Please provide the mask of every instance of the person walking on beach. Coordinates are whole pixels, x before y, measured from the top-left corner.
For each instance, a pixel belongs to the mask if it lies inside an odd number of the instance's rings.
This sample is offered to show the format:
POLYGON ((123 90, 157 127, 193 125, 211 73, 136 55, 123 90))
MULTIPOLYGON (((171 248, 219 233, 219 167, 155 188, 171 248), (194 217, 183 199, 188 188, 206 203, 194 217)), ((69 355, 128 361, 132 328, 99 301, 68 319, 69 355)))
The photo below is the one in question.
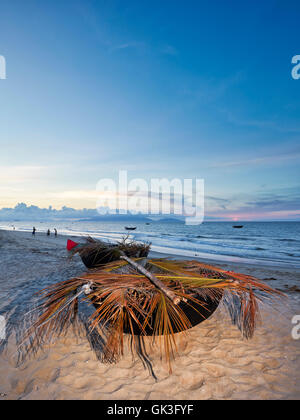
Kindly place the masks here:
POLYGON ((33 226, 32 235, 35 235, 36 231, 36 228, 34 227, 33 226))
POLYGON ((54 228, 55 237, 57 237, 57 230, 58 229, 54 228))
POLYGON ((47 236, 50 236, 50 229, 48 229, 47 234, 47 236))

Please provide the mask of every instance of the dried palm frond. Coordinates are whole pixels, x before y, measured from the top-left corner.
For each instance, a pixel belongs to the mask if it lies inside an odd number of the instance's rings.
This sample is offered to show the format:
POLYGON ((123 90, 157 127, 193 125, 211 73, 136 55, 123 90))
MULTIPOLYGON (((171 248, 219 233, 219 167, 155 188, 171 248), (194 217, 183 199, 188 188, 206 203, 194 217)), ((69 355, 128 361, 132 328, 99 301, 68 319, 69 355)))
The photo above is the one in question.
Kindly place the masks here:
POLYGON ((176 304, 142 274, 124 261, 114 261, 102 268, 58 284, 53 285, 40 292, 41 302, 38 308, 39 316, 24 336, 25 350, 30 352, 49 340, 54 334, 59 335, 67 331, 68 327, 74 324, 77 317, 79 299, 83 298, 83 303, 92 305, 93 311, 89 317, 87 331, 89 336, 97 337, 96 343, 102 342, 101 360, 105 362, 116 362, 123 353, 125 334, 132 336, 133 350, 141 350, 141 341, 147 336, 152 336, 153 342, 158 341, 162 352, 171 368, 170 362, 174 357, 177 350, 176 343, 176 333, 184 332, 208 318, 218 306, 222 298, 231 316, 232 320, 240 329, 246 338, 252 337, 259 314, 258 303, 267 299, 281 296, 281 293, 260 282, 253 277, 238 273, 230 272, 194 261, 173 261, 165 259, 135 259, 135 262, 151 273, 177 296, 180 298, 180 303, 176 304))

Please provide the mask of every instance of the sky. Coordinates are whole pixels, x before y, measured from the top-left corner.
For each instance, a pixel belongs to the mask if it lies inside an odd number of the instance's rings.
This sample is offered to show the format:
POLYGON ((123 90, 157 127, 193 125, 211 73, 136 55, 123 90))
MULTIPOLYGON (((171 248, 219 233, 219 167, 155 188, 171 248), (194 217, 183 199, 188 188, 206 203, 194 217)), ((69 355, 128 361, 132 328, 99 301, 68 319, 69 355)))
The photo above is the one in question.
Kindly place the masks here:
POLYGON ((185 1, 50 0, 0 0, 0 55, 6 60, 6 80, 0 80, 0 207, 12 207, 21 202, 42 207, 60 208, 65 205, 78 209, 96 207, 98 181, 104 178, 118 179, 119 170, 126 170, 130 179, 141 178, 149 182, 153 178, 205 179, 205 214, 209 217, 242 220, 300 220, 300 79, 292 79, 292 57, 300 54, 300 1, 185 1))

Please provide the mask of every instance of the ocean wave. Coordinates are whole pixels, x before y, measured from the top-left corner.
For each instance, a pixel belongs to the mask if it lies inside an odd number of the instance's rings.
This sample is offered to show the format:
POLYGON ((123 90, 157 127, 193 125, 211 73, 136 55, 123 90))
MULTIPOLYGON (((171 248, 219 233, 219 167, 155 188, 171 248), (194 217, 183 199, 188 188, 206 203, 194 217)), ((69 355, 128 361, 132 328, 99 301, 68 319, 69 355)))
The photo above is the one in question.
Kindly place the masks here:
POLYGON ((251 237, 231 237, 228 239, 239 240, 246 241, 253 240, 253 238, 251 237))
MULTIPOLYGON (((223 236, 224 236, 221 240, 241 240, 244 241, 253 240, 253 238, 251 237, 247 237, 241 236, 239 237, 227 235, 222 235, 223 236)), ((220 235, 210 236, 209 236, 198 235, 193 237, 196 238, 211 239, 220 240, 220 235)))
POLYGON ((299 258, 300 256, 300 254, 298 253, 284 252, 283 253, 283 254, 288 256, 291 257, 295 257, 299 258))
POLYGON ((300 240, 289 238, 285 238, 281 239, 277 238, 278 241, 283 242, 300 242, 300 240))

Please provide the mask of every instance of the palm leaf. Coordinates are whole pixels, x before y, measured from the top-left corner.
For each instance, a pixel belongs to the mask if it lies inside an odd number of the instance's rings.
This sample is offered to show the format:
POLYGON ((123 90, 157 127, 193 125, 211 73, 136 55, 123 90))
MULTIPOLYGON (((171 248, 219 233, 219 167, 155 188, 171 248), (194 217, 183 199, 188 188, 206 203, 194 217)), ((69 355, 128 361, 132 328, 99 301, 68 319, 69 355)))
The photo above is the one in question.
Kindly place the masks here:
POLYGON ((210 308, 212 304, 216 307, 222 298, 234 324, 238 326, 246 338, 252 338, 259 316, 259 302, 283 296, 280 292, 274 290, 251 276, 227 271, 194 261, 175 261, 160 259, 145 260, 137 258, 135 261, 142 264, 178 296, 187 302, 177 305, 169 299, 146 278, 123 261, 114 261, 106 265, 100 270, 94 270, 64 282, 53 285, 40 292, 40 303, 37 308, 37 318, 24 335, 22 345, 27 353, 34 352, 54 337, 67 332, 70 326, 77 325, 79 301, 93 309, 87 321, 87 335, 95 337, 92 341, 96 343, 103 343, 100 359, 105 362, 115 362, 123 355, 126 336, 132 336, 132 351, 139 353, 147 336, 151 335, 153 343, 158 341, 161 353, 165 358, 171 371, 171 361, 177 353, 176 338, 177 331, 185 333, 194 325, 188 315, 190 307, 200 318, 206 319, 210 314, 210 308), (90 291, 86 289, 86 285, 91 285, 90 291), (138 334, 139 340, 134 339, 138 334))

